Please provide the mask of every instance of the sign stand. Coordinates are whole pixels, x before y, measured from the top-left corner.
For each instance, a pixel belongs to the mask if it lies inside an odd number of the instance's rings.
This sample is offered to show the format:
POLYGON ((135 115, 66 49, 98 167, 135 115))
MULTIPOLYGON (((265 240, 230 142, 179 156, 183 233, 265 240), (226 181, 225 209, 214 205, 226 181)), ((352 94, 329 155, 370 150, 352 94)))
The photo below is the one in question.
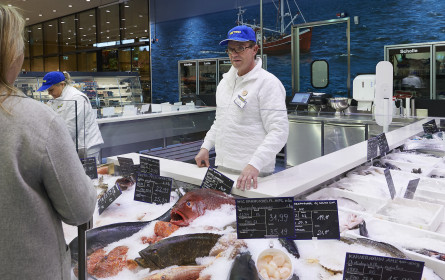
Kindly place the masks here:
POLYGON ((92 227, 92 220, 90 220, 90 221, 86 223, 79 226, 78 227, 78 279, 81 280, 86 280, 88 279, 87 274, 87 262, 86 241, 86 231, 92 227))

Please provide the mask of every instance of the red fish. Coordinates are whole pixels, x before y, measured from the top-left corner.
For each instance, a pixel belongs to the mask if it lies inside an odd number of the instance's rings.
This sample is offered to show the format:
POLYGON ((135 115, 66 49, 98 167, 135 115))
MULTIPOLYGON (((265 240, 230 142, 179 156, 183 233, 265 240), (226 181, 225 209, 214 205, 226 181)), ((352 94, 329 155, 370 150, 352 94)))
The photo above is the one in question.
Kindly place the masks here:
POLYGON ((235 205, 235 199, 232 197, 220 191, 215 190, 211 189, 201 188, 199 189, 195 189, 188 192, 181 198, 173 208, 171 212, 171 223, 180 226, 187 226, 194 220, 198 217, 204 215, 206 210, 213 210, 219 208, 223 204, 228 204, 235 205))

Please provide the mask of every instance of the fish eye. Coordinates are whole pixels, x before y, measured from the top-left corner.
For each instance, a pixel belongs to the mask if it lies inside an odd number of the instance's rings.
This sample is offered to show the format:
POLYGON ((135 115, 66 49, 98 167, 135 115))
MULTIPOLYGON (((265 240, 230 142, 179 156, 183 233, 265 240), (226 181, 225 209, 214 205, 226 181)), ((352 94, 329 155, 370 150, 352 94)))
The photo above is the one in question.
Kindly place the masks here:
POLYGON ((186 204, 189 208, 190 207, 192 206, 192 202, 188 201, 187 200, 186 204))
POLYGON ((162 275, 161 278, 163 280, 167 279, 166 275, 162 275))
POLYGON ((157 249, 153 249, 152 252, 153 254, 157 254, 157 252, 158 254, 157 249))

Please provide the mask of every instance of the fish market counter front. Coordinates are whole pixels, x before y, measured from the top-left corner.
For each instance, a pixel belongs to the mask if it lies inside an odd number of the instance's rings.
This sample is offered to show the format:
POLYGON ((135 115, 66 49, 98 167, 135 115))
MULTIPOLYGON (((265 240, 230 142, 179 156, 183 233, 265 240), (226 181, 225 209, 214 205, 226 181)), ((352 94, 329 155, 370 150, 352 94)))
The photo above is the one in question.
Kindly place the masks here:
POLYGON ((104 158, 130 152, 137 152, 153 148, 162 147, 172 144, 172 139, 176 138, 180 141, 191 141, 183 137, 191 137, 192 140, 197 134, 201 140, 213 123, 215 116, 215 107, 197 107, 192 109, 171 111, 128 116, 124 116, 98 119, 97 120, 104 142, 101 148, 101 156, 104 158))
MULTIPOLYGON (((130 190, 122 191, 121 200, 110 205, 101 216, 95 214, 94 228, 87 233, 87 248, 96 252, 89 256, 88 273, 97 278, 103 260, 110 261, 118 251, 125 251, 126 268, 116 274, 102 273, 111 279, 166 279, 176 273, 194 274, 188 269, 199 270, 193 279, 206 276, 213 280, 224 279, 246 273, 245 279, 255 279, 250 259, 254 261, 263 280, 269 269, 261 270, 261 266, 271 268, 259 260, 262 252, 271 246, 287 253, 290 261, 279 261, 280 265, 272 274, 277 273, 277 279, 288 279, 289 271, 303 280, 324 279, 341 279, 346 252, 411 259, 424 262, 423 280, 440 279, 445 276, 445 229, 443 225, 445 198, 445 166, 443 155, 423 153, 395 149, 401 146, 409 147, 433 141, 433 145, 423 147, 439 147, 444 140, 432 139, 416 139, 423 134, 423 124, 432 119, 428 118, 385 133, 390 153, 373 159, 371 163, 367 158, 367 140, 290 168, 258 180, 258 189, 243 191, 233 188, 231 193, 237 197, 257 198, 292 197, 298 200, 337 200, 341 240, 299 240, 288 242, 276 239, 236 239, 235 202, 226 196, 214 196, 213 191, 196 188, 181 195, 172 191, 170 202, 159 206, 133 201, 134 194, 130 190), (420 179, 413 199, 404 199, 409 181, 420 179), (392 200, 385 180, 388 169, 394 180, 395 198, 392 200), (185 258, 200 253, 202 258, 196 258, 196 266, 188 267, 185 258), (149 267, 149 272, 138 267, 135 271, 133 260, 143 267, 149 267), (363 235, 371 239, 363 247, 363 235), (247 250, 250 254, 246 260, 241 252, 247 250), (125 207, 125 196, 129 202, 125 207), (168 268, 173 264, 179 267, 168 268), (154 208, 158 213, 151 213, 154 208)), ((159 158, 160 175, 189 184, 200 186, 207 170, 192 164, 159 158)), ((141 157, 150 157, 135 153, 118 155, 132 159, 134 164, 138 164, 141 157)), ((118 164, 117 157, 108 157, 107 162, 118 164)), ((238 175, 224 173, 235 182, 238 175)), ((116 179, 109 177, 111 187, 116 179)))

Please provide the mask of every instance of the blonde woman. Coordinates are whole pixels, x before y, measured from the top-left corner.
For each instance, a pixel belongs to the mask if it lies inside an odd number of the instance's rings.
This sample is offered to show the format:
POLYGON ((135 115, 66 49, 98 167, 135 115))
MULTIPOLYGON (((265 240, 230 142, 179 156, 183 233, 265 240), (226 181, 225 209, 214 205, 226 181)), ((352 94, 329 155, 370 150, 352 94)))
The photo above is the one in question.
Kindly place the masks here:
POLYGON ((70 253, 65 241, 62 226, 62 221, 72 225, 77 225, 87 222, 92 216, 96 201, 95 191, 90 180, 86 175, 76 153, 74 145, 64 122, 52 109, 26 96, 12 86, 17 77, 23 62, 24 38, 24 20, 15 8, 0 4, 0 124, 1 128, 0 139, 0 186, 2 193, 0 197, 0 264, 0 278, 8 280, 25 279, 70 279, 70 253))

